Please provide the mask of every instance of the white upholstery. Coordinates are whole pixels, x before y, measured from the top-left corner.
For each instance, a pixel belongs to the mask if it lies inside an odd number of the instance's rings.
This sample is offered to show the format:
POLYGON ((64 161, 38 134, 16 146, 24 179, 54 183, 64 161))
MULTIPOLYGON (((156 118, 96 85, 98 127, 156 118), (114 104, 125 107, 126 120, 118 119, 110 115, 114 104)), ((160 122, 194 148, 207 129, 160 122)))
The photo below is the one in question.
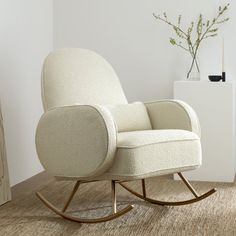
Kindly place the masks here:
POLYGON ((197 135, 191 132, 182 130, 150 130, 146 131, 124 132, 118 134, 118 140, 116 156, 113 164, 106 174, 106 177, 122 179, 133 179, 143 177, 149 177, 159 175, 164 173, 167 174, 174 173, 178 170, 195 169, 201 165, 201 146, 199 138, 197 135))
POLYGON ((51 173, 55 176, 69 176, 88 177, 100 175, 100 174, 105 172, 112 164, 116 149, 116 127, 110 112, 105 107, 97 106, 78 105, 80 106, 70 106, 51 109, 42 116, 37 129, 36 136, 36 144, 38 155, 43 166, 51 173))
POLYGON ((145 103, 139 103, 128 104, 114 70, 102 57, 93 52, 83 49, 63 49, 52 53, 45 59, 42 75, 42 94, 45 112, 41 118, 36 133, 36 145, 38 156, 45 169, 56 177, 92 180, 105 179, 136 179, 196 169, 201 163, 200 126, 196 115, 192 108, 180 101, 167 100, 145 103))
POLYGON ((86 49, 72 48, 65 49, 60 49, 50 54, 45 60, 42 73, 42 95, 44 107, 45 110, 54 107, 58 107, 67 105, 84 104, 127 104, 127 101, 122 89, 118 78, 112 67, 110 65, 104 58, 94 52, 86 49))
POLYGON ((197 116, 195 112, 189 105, 182 101, 176 100, 160 100, 158 101, 150 102, 146 102, 145 104, 149 115, 153 130, 154 129, 180 129, 187 130, 191 131, 195 133, 200 137, 201 133, 199 121, 197 116))
POLYGON ((117 130, 118 132, 131 131, 144 130, 148 130, 152 129, 151 123, 148 115, 147 110, 144 104, 140 102, 135 102, 137 103, 127 104, 121 104, 109 106, 108 107, 112 115, 117 126, 117 130))

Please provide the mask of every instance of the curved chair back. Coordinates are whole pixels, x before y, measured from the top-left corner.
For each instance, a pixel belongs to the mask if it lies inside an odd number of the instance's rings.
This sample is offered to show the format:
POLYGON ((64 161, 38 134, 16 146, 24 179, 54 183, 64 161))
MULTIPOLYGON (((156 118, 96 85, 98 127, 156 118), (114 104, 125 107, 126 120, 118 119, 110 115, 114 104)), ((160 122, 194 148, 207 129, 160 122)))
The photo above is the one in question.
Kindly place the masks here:
POLYGON ((45 60, 42 73, 42 96, 44 108, 46 110, 55 107, 79 104, 102 104, 106 105, 121 104, 127 104, 127 101, 122 89, 118 78, 115 72, 109 63, 101 56, 89 50, 77 48, 64 48, 51 53, 45 60))

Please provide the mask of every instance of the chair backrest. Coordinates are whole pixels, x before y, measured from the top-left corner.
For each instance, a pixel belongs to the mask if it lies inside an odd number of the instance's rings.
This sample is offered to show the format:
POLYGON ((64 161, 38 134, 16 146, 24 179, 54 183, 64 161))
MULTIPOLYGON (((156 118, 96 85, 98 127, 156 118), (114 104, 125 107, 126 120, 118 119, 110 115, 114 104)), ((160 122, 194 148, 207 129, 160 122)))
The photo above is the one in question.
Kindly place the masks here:
POLYGON ((42 98, 45 111, 46 110, 55 107, 79 104, 101 104, 106 105, 123 104, 127 104, 127 101, 122 89, 118 78, 115 72, 109 63, 102 57, 94 52, 86 49, 74 48, 66 48, 64 49, 60 49, 53 52, 46 58, 43 66, 42 77, 42 98))

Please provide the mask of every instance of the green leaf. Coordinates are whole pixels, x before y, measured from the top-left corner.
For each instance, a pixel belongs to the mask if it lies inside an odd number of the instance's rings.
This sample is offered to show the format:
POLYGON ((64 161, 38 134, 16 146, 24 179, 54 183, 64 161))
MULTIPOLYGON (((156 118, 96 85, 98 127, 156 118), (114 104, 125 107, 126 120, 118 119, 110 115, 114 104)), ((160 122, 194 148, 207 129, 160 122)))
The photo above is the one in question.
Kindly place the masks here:
POLYGON ((197 25, 197 30, 198 36, 200 36, 202 32, 202 22, 203 18, 202 20, 202 14, 200 14, 199 17, 197 25))
POLYGON ((170 38, 170 42, 172 45, 176 45, 176 40, 174 38, 170 38))
POLYGON ((214 37, 218 35, 216 34, 212 34, 212 35, 207 36, 209 37, 214 37))
POLYGON ((216 22, 217 24, 221 24, 230 20, 230 18, 226 18, 222 20, 216 22))
POLYGON ((219 28, 215 28, 208 31, 209 32, 214 32, 218 31, 219 28))

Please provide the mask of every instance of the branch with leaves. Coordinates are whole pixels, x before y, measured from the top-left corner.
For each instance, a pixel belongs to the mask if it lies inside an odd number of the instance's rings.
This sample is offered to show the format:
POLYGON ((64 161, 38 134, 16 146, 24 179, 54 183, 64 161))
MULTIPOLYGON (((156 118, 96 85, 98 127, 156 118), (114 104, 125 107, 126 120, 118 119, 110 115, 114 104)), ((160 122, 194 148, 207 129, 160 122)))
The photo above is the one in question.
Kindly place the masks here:
POLYGON ((187 29, 183 29, 181 26, 182 19, 182 15, 178 15, 177 23, 172 23, 168 18, 166 13, 163 13, 163 15, 156 15, 154 12, 153 15, 156 19, 165 23, 169 25, 174 31, 177 37, 175 38, 171 37, 169 41, 173 45, 179 47, 184 50, 190 54, 192 58, 192 62, 189 70, 187 76, 188 79, 195 63, 197 68, 198 72, 200 72, 196 57, 198 53, 199 48, 202 42, 209 38, 216 37, 218 34, 219 26, 230 19, 225 17, 224 16, 228 9, 230 4, 228 4, 222 7, 219 7, 217 14, 212 20, 208 20, 204 21, 202 13, 200 14, 197 21, 195 22, 192 21, 187 29))

